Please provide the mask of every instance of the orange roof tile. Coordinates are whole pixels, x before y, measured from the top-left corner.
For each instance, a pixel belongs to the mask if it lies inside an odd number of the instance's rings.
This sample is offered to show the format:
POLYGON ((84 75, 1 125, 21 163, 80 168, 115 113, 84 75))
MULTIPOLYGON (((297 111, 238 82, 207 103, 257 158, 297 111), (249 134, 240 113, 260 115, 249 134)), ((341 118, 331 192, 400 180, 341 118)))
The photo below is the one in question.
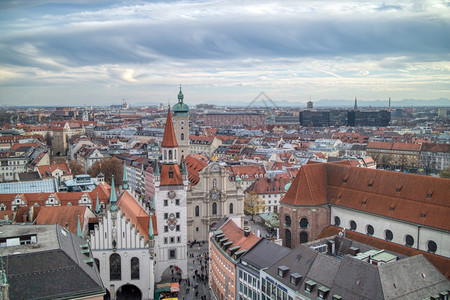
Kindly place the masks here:
POLYGON ((140 205, 136 201, 129 192, 125 190, 120 197, 118 201, 118 205, 121 209, 122 213, 125 213, 127 219, 130 219, 131 223, 136 225, 136 227, 139 231, 141 235, 144 235, 145 239, 148 240, 149 227, 149 223, 150 217, 140 205))
POLYGON ((196 185, 199 181, 199 172, 208 165, 208 163, 199 159, 192 155, 188 155, 185 159, 186 165, 188 171, 189 181, 190 181, 192 186, 196 185))
POLYGON ((325 164, 321 163, 317 163, 315 164, 307 164, 301 167, 299 172, 292 183, 289 189, 280 201, 286 204, 297 206, 314 206, 327 204, 327 194, 326 175, 325 164))
POLYGON ((175 135, 172 119, 171 115, 170 110, 169 110, 167 115, 165 129, 163 139, 161 146, 167 148, 173 148, 178 147, 178 146, 175 135))
POLYGON ((35 222, 38 225, 43 225, 58 224, 63 227, 67 227, 70 232, 77 234, 78 215, 80 219, 81 228, 83 228, 84 222, 84 217, 87 207, 83 206, 50 206, 48 207, 42 207, 36 217, 35 222))
POLYGON ((164 164, 161 166, 160 173, 160 186, 179 185, 183 185, 183 182, 181 172, 179 168, 178 164, 164 164), (171 178, 169 174, 170 170, 172 170, 173 174, 171 178))
POLYGON ((254 234, 255 233, 250 233, 248 237, 245 236, 244 230, 239 227, 230 219, 220 228, 225 235, 228 240, 234 243, 228 247, 231 248, 236 246, 240 246, 239 250, 249 250, 261 239, 254 234))

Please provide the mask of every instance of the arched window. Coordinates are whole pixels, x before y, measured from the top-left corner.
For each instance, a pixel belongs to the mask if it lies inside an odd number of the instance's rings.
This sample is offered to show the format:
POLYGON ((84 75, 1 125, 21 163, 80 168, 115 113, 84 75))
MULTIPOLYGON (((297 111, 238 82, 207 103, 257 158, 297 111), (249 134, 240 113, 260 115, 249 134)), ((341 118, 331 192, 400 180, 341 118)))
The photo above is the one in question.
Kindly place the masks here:
POLYGON ((308 241, 308 233, 304 231, 303 230, 300 234, 300 243, 307 243, 308 241))
POLYGON ((366 231, 367 235, 372 236, 374 233, 374 227, 371 225, 367 225, 366 231))
POLYGON ((414 244, 414 238, 410 235, 406 235, 405 238, 405 245, 409 247, 412 247, 414 244))
POLYGON ((428 240, 427 247, 427 251, 431 253, 435 253, 437 250, 437 245, 434 241, 430 240, 429 242, 428 240))
POLYGON ((169 150, 168 154, 169 152, 169 160, 172 160, 173 159, 173 155, 172 150, 169 150))
POLYGON ((232 214, 233 214, 233 203, 230 203, 229 208, 229 213, 232 214))
POLYGON ((198 217, 199 217, 199 206, 196 206, 195 209, 195 216, 198 217))
POLYGON ((385 233, 385 239, 389 241, 391 241, 393 239, 393 235, 392 231, 388 230, 386 230, 385 233))
POLYGON ((112 254, 111 254, 109 259, 110 267, 110 280, 121 280, 121 258, 119 254, 115 253, 114 253, 112 254))
POLYGON ((217 215, 217 203, 214 202, 212 205, 212 213, 213 215, 217 215))
POLYGON ((350 230, 355 231, 357 229, 357 225, 355 221, 351 220, 350 223, 350 230))
POLYGON ((286 229, 285 232, 285 238, 286 242, 285 246, 289 248, 291 248, 291 231, 288 229, 286 229))
POLYGON ((99 272, 100 272, 100 264, 99 259, 95 258, 94 259, 95 263, 99 272))
POLYGON ((288 215, 286 215, 285 218, 285 226, 290 227, 291 225, 291 217, 288 215))
POLYGON ((184 140, 184 133, 181 133, 181 140, 184 140))
POLYGON ((340 226, 341 221, 339 217, 337 216, 335 216, 334 221, 334 225, 336 226, 340 226))
POLYGON ((309 223, 307 218, 302 218, 299 223, 300 228, 308 228, 308 225, 309 223))
POLYGON ((137 257, 133 257, 131 260, 131 279, 139 279, 139 259, 137 257))

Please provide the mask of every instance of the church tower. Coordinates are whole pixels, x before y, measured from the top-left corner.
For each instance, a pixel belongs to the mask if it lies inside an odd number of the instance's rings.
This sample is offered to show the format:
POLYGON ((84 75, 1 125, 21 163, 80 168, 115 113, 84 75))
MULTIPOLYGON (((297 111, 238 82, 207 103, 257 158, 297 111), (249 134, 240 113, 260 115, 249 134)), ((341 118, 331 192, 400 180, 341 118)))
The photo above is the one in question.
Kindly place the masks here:
POLYGON ((178 162, 181 162, 189 153, 189 107, 183 102, 184 98, 180 85, 180 90, 178 96, 178 102, 173 107, 173 118, 174 122, 175 134, 178 145, 178 162))
POLYGON ((171 114, 169 109, 167 116, 163 140, 161 144, 162 150, 162 159, 161 166, 156 165, 154 173, 155 198, 154 201, 158 235, 156 236, 155 247, 156 261, 155 282, 161 281, 161 274, 172 266, 181 271, 183 280, 188 277, 187 260, 187 200, 188 176, 185 170, 182 172, 178 163, 178 144, 176 138, 171 114))

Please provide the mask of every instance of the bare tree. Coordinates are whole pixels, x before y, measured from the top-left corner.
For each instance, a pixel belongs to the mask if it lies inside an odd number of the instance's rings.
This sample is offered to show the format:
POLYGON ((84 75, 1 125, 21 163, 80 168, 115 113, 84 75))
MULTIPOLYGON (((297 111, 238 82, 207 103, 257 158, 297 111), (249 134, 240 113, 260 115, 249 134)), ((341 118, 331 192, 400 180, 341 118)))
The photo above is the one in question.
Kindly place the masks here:
POLYGON ((96 162, 89 168, 88 173, 91 177, 96 177, 101 171, 105 177, 105 182, 111 185, 112 175, 114 175, 114 180, 116 185, 121 185, 123 177, 123 162, 119 159, 115 157, 104 159, 99 162, 96 162))
POLYGON ((69 160, 69 167, 71 171, 72 175, 74 175, 85 174, 84 170, 84 166, 82 164, 78 163, 75 161, 71 160, 70 162, 69 160))
POLYGON ((258 213, 260 210, 264 209, 264 201, 260 200, 259 196, 253 191, 252 191, 244 197, 244 212, 248 214, 251 214, 252 218, 252 222, 253 221, 254 215, 258 213))

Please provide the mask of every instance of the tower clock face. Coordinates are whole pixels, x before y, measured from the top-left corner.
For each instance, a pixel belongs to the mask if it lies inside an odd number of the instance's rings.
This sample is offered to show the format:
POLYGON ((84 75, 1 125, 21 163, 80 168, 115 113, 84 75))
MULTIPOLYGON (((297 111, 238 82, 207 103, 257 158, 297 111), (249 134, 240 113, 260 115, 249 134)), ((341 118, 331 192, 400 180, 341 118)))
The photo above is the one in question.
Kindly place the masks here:
POLYGON ((181 126, 184 126, 185 125, 185 121, 184 120, 180 120, 179 122, 181 126))
POLYGON ((167 195, 168 195, 168 198, 172 200, 176 197, 176 192, 172 190, 170 190, 167 195))

